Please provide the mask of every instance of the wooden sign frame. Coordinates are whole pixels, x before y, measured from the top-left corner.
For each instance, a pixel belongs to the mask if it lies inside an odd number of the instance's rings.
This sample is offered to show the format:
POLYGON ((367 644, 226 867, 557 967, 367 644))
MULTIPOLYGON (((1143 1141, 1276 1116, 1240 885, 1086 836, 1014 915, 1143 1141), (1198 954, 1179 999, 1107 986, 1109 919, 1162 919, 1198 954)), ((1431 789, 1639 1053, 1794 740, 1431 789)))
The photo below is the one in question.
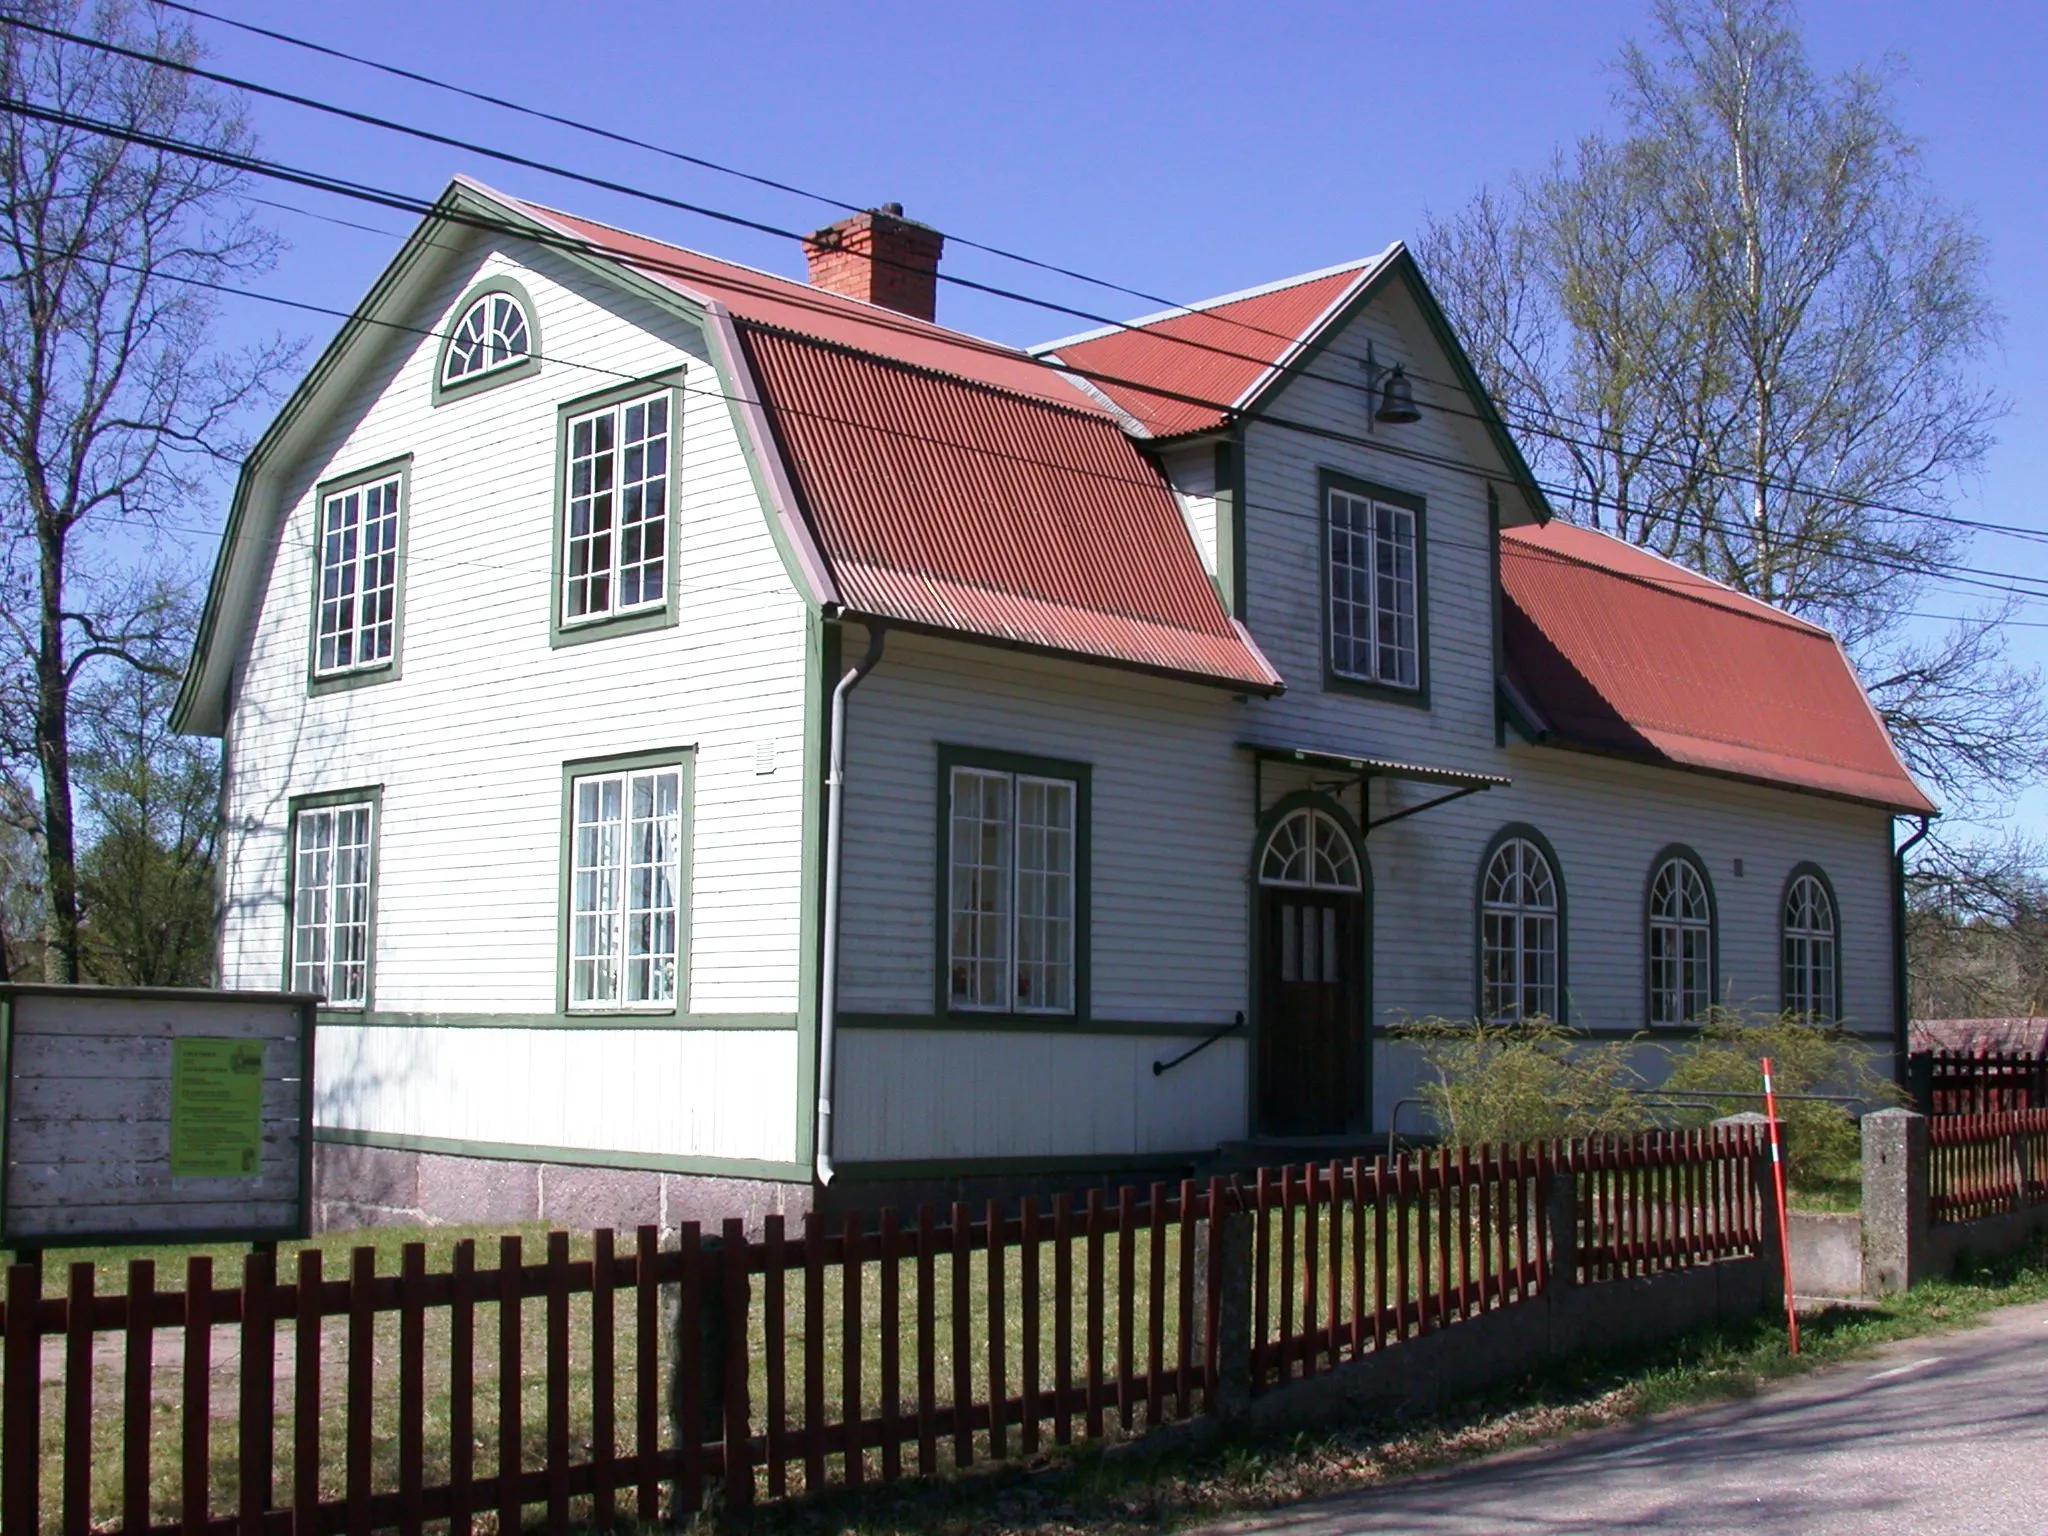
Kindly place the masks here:
POLYGON ((262 1242, 303 1239, 311 1234, 315 1015, 318 999, 308 993, 0 983, 0 1245, 21 1253, 61 1248, 167 1243, 262 1242), (259 1199, 239 1175, 197 1178, 172 1173, 173 1064, 179 1038, 259 1040, 274 1048, 294 1035, 297 1047, 288 1054, 267 1048, 255 1122, 259 1139, 284 1126, 285 1156, 268 1170, 285 1172, 282 1195, 274 1187, 259 1199), (37 1219, 54 1204, 28 1198, 26 1167, 60 1172, 72 1165, 136 1173, 134 1199, 109 1199, 97 1207, 111 1219, 73 1226, 37 1219), (96 1139, 23 1114, 25 1100, 58 1082, 107 1095, 106 1114, 84 1122, 105 1129, 96 1139), (81 1060, 77 1072, 20 1073, 21 1057, 63 1065, 63 1050, 17 1048, 71 1033, 50 1023, 68 1008, 88 1016, 92 1026, 74 1038, 103 1048, 104 1071, 81 1060), (289 1035, 275 1027, 286 1011, 295 1024, 289 1035), (276 1090, 296 1080, 296 1104, 276 1090), (232 1218, 237 1203, 250 1205, 249 1220, 232 1218))

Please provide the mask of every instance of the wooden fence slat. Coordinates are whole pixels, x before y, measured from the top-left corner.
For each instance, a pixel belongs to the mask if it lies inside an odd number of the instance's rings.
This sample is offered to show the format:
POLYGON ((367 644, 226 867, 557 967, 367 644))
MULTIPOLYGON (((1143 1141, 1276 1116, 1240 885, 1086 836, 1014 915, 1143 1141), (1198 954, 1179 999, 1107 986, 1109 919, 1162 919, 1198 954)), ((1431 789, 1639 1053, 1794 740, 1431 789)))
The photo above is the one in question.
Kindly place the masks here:
POLYGON ((1438 1200, 1437 1256, 1438 1296, 1437 1319, 1440 1325, 1447 1325, 1452 1321, 1457 1299, 1454 1292, 1452 1274, 1452 1225, 1454 1220, 1453 1167, 1450 1147, 1444 1146, 1438 1148, 1436 1172, 1438 1200))
MULTIPOLYGON (((66 1308, 64 1413, 62 1456, 62 1527, 67 1536, 91 1536, 91 1494, 94 1363, 93 1309, 95 1288, 95 1267, 89 1260, 71 1263, 66 1308)), ((10 1323, 19 1328, 18 1314, 11 1314, 10 1323)), ((244 1530, 253 1530, 246 1522, 246 1502, 244 1530)))
POLYGON ((1227 1198, 1225 1180, 1219 1175, 1212 1175, 1209 1182, 1205 1209, 1208 1217, 1208 1246, 1205 1294, 1197 1300, 1204 1312, 1202 1334, 1204 1342, 1201 1365, 1203 1407, 1208 1412, 1217 1412, 1220 1371, 1220 1330, 1225 1218, 1231 1207, 1227 1198))
MULTIPOLYGON (((674 1413, 679 1470, 671 1513, 672 1522, 682 1524, 704 1504, 704 1449, 712 1428, 705 1423, 704 1387, 722 1363, 704 1359, 704 1290, 706 1259, 699 1222, 680 1222, 676 1239, 680 1274, 673 1368, 681 1389, 679 1410, 674 1413)), ((659 1410, 662 1386, 658 1369, 659 1286, 659 1230, 643 1224, 636 1234, 636 1456, 638 1476, 637 1501, 643 1525, 658 1520, 659 1410)))
POLYGON ((592 1234, 592 1278, 590 1320, 590 1360, 592 1403, 593 1523, 599 1531, 610 1531, 616 1523, 616 1415, 615 1234, 611 1228, 599 1228, 592 1234))
POLYGON ((954 1465, 957 1469, 972 1465, 974 1458, 972 1414, 974 1396, 972 1383, 971 1292, 972 1235, 970 1207, 956 1200, 951 1207, 949 1232, 951 1251, 949 1270, 954 1465))
POLYGON ((1344 1262, 1344 1222, 1342 1197, 1343 1172, 1341 1164, 1333 1159, 1327 1172, 1326 1187, 1328 1213, 1328 1228, 1326 1246, 1326 1315, 1325 1330, 1330 1367, 1334 1368, 1342 1357, 1340 1330, 1342 1321, 1344 1262))
POLYGON ((1133 1423, 1133 1389, 1134 1323, 1136 1284, 1135 1263, 1135 1189, 1127 1183, 1119 1188, 1116 1221, 1117 1245, 1117 1363, 1116 1400, 1120 1428, 1128 1433, 1133 1423))
POLYGON ((1253 1312, 1251 1342, 1251 1380, 1255 1391, 1263 1386, 1270 1364, 1270 1293, 1272 1278, 1271 1208, 1273 1197, 1272 1171, 1263 1167, 1256 1172, 1253 1201, 1253 1312))
POLYGON ((423 1528, 425 1397, 425 1245, 416 1242, 403 1245, 401 1256, 399 1394, 400 1527, 405 1536, 417 1536, 423 1528))
POLYGON ((1084 1343, 1086 1360, 1085 1427, 1089 1439, 1100 1440, 1104 1434, 1105 1328, 1105 1292, 1104 1258, 1106 1215, 1100 1185, 1088 1190, 1085 1212, 1086 1299, 1087 1318, 1084 1343))
POLYGON ((1008 1455, 1006 1421, 1007 1396, 1006 1363, 1006 1268, 1008 1248, 1004 1240, 1001 1202, 990 1198, 984 1215, 988 1239, 985 1248, 987 1308, 986 1348, 989 1412, 989 1456, 995 1460, 1004 1460, 1008 1455))
POLYGON ((766 1476, 769 1495, 779 1499, 787 1494, 788 1414, 786 1374, 788 1342, 786 1280, 786 1217, 779 1212, 766 1215, 763 1225, 763 1311, 764 1329, 761 1347, 764 1355, 766 1476))
POLYGON ((1474 1310, 1474 1294, 1472 1212, 1473 1185, 1469 1148, 1461 1144, 1456 1155, 1456 1189, 1454 1205, 1458 1235, 1458 1315, 1461 1320, 1470 1318, 1474 1310))
POLYGON ((1169 1224, 1165 1183, 1155 1180, 1150 1186, 1147 1207, 1147 1323, 1146 1420, 1148 1429, 1156 1428, 1163 1422, 1163 1407, 1168 1369, 1165 1343, 1167 1243, 1169 1224))
POLYGON ((1198 1357, 1195 1351, 1195 1278, 1199 1262, 1198 1253, 1199 1230, 1195 1211, 1196 1185, 1193 1179, 1185 1178, 1180 1182, 1177 1287, 1177 1364, 1174 1393, 1175 1415, 1182 1419, 1191 1419, 1196 1411, 1193 1384, 1198 1368, 1198 1357))
POLYGON ((566 1536, 568 1522, 570 1322, 568 1285, 569 1241, 567 1231, 550 1231, 547 1240, 545 1337, 546 1359, 546 1475, 549 1536, 566 1536))
POLYGON ((240 1524, 244 1536, 260 1536, 265 1513, 274 1502, 274 1468, 277 1266, 274 1246, 259 1245, 244 1257, 238 1366, 239 1382, 237 1475, 240 1524))
POLYGON ((475 1444, 475 1240, 466 1238, 457 1242, 452 1256, 449 1331, 450 1536, 469 1536, 472 1527, 475 1444))
POLYGON ((1393 1339, 1399 1342, 1408 1336, 1410 1316, 1409 1301, 1411 1270, 1409 1207, 1411 1190, 1411 1154, 1405 1151, 1397 1153, 1392 1165, 1394 1189, 1393 1217, 1395 1250, 1393 1339))
POLYGON ((182 1523, 186 1536, 204 1536, 210 1520, 212 1281, 212 1259, 207 1255, 195 1255, 187 1259, 182 1363, 182 1523))
POLYGON ((0 1522, 8 1531, 33 1532, 40 1530, 41 1409, 41 1335, 37 1320, 42 1284, 40 1260, 10 1264, 6 1278, 8 1326, 4 1343, 5 1385, 0 1408, 0 1490, 0 1522))
POLYGON ((1304 1167, 1301 1187, 1303 1232, 1300 1291, 1301 1311, 1301 1377, 1308 1380, 1315 1373, 1317 1361, 1317 1284, 1321 1261, 1319 1206, 1321 1181, 1317 1164, 1309 1163, 1304 1167))
MULTIPOLYGON (((1298 1196, 1297 1171, 1294 1165, 1288 1163, 1281 1168, 1280 1201, 1279 1270, 1275 1280, 1278 1296, 1278 1333, 1274 1355, 1278 1381, 1283 1383, 1290 1379, 1294 1342, 1293 1315, 1296 1258, 1295 1209, 1298 1196)), ((1255 1381, 1255 1388, 1265 1383, 1255 1381)))
POLYGON ((805 1491, 814 1496, 825 1483, 824 1336, 829 1325, 825 1315, 824 1286, 824 1227, 819 1213, 812 1209, 803 1216, 803 1399, 805 1491))
POLYGON ((755 1503, 751 1443, 749 1319, 749 1244, 743 1219, 727 1217, 723 1222, 720 1258, 725 1321, 724 1398, 724 1492, 727 1509, 749 1509, 755 1503))
POLYGON ((850 1489, 862 1486, 865 1480, 865 1456, 862 1426, 865 1421, 862 1348, 864 1328, 863 1284, 864 1244, 861 1219, 856 1212, 848 1212, 844 1218, 842 1250, 842 1345, 841 1418, 843 1438, 843 1480, 850 1489))
POLYGON ((937 1241, 935 1212, 930 1203, 920 1203, 916 1233, 916 1307, 918 1350, 918 1390, 917 1413, 920 1473, 929 1476, 937 1471, 936 1407, 935 1270, 937 1241))
POLYGON ((1064 1446, 1072 1443, 1073 1408, 1073 1324, 1072 1203, 1070 1195, 1061 1193, 1055 1196, 1054 1205, 1055 1444, 1064 1446))
POLYGON ((374 1446, 372 1441, 375 1370, 375 1313, 376 1249, 360 1245, 352 1251, 348 1301, 347 1401, 345 1405, 345 1483, 347 1494, 347 1520, 350 1536, 369 1536, 371 1522, 368 1502, 371 1494, 374 1446))
POLYGON ((885 1481, 894 1481, 902 1476, 902 1432, 899 1420, 901 1395, 901 1253, 897 1211, 885 1207, 879 1215, 878 1232, 880 1256, 879 1280, 880 1304, 880 1410, 882 1430, 882 1475, 885 1481))
MULTIPOLYGON (((310 1247, 299 1250, 294 1318, 293 1530, 296 1536, 317 1536, 320 1496, 323 1310, 321 1296, 323 1285, 322 1252, 310 1247)), ((135 1314, 135 1271, 131 1264, 131 1325, 135 1314)), ((131 1456, 135 1445, 135 1424, 131 1421, 128 1435, 131 1456)), ((147 1416, 142 1423, 144 1452, 147 1446, 147 1416)), ((133 1525, 131 1512, 130 1532, 146 1530, 148 1525, 133 1525)), ((131 1333, 131 1381, 133 1368, 133 1337, 131 1333)), ((143 1506, 146 1512, 146 1480, 143 1506)))
POLYGON ((1390 1258, 1388 1239, 1388 1170, 1385 1158, 1376 1157, 1372 1165, 1373 1219, 1372 1261, 1372 1319, 1373 1347, 1376 1352, 1385 1348, 1387 1340, 1388 1308, 1387 1287, 1390 1258))
POLYGON ((519 1474, 523 1469, 521 1395, 523 1376, 521 1353, 522 1339, 522 1241, 515 1233, 500 1238, 498 1339, 499 1343, 497 1480, 499 1532, 512 1533, 521 1529, 521 1503, 518 1490, 519 1474))
POLYGON ((1020 1218, 1021 1398, 1021 1445, 1024 1456, 1035 1455, 1040 1445, 1041 1300, 1039 1203, 1036 1197, 1028 1195, 1020 1202, 1020 1218))

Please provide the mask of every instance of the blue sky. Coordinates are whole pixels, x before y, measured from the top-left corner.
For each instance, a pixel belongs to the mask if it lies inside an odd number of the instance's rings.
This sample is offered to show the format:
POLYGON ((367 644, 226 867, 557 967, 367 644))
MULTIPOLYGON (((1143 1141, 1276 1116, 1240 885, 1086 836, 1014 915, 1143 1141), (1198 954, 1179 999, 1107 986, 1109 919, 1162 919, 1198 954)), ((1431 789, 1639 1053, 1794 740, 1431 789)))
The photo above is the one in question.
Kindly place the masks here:
MULTIPOLYGON (((361 0, 341 8, 216 0, 207 7, 863 204, 892 200, 938 228, 1184 301, 1352 258, 1419 232, 1425 219, 1611 120, 1609 66, 1623 37, 1648 33, 1647 3, 1328 5, 557 5, 361 0)), ((1824 71, 1898 58, 1897 108, 1942 195, 1974 216, 1989 245, 1991 289, 2007 328, 1983 375, 2013 406, 1963 512, 1999 521, 2045 527, 2035 490, 2048 475, 2048 295, 2036 277, 2048 218, 2038 147, 2048 142, 2048 98, 2038 86, 2048 11, 2024 4, 1834 3, 1803 8, 1810 51, 1824 71)), ((796 230, 831 221, 833 210, 199 22, 215 68, 796 230)), ((455 171, 712 252, 798 276, 803 260, 794 243, 263 100, 252 117, 269 156, 430 198, 455 171)), ((292 245, 265 291, 346 309, 366 290, 407 226, 401 215, 272 185, 258 193, 294 210, 264 209, 292 245)), ((956 289, 941 292, 941 320, 980 334, 1023 343, 1083 329, 1083 322, 956 289)), ((1153 307, 954 246, 946 270, 1077 306, 1123 316, 1153 307)), ((267 304, 226 300, 227 334, 283 329, 319 346, 332 326, 267 304)), ((2048 577, 2043 546, 1984 536, 1971 564, 2048 577)), ((2048 662, 2047 627, 2012 631, 2019 656, 2048 662)), ((1972 611, 1967 592, 1934 591, 1919 606, 1939 614, 1972 611)), ((2048 829, 2048 789, 2023 801, 2021 823, 2048 829)), ((2048 627, 2048 602, 2022 616, 2048 627)))

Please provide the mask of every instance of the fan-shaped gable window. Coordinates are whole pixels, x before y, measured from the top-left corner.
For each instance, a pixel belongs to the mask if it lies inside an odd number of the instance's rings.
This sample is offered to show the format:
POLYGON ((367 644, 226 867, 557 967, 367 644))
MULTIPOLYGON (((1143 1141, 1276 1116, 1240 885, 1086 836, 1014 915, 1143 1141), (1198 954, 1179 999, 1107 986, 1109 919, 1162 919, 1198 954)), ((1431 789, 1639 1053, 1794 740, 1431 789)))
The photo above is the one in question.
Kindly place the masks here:
POLYGON ((1558 1018, 1562 970, 1561 947, 1562 892, 1549 855, 1531 836, 1514 833, 1504 836, 1486 862, 1482 873, 1480 900, 1481 1014, 1487 1023, 1512 1023, 1529 1018, 1558 1018))
POLYGON ((1648 920, 1649 1022, 1653 1025, 1680 1025, 1697 1021, 1706 1014, 1714 1002, 1714 915, 1711 895, 1700 867, 1689 855, 1681 853, 1662 858, 1654 870, 1648 894, 1648 920))
POLYGON ((465 295, 446 334, 435 379, 437 400, 528 374, 538 368, 539 344, 532 303, 522 286, 510 278, 498 277, 483 281, 465 295))
POLYGON ((1782 929, 1783 984, 1782 1001, 1786 1012, 1809 1021, 1831 1023, 1839 1019, 1838 920, 1834 896, 1824 876, 1815 870, 1796 871, 1786 887, 1782 929))
POLYGON ((1333 817, 1320 810, 1305 807, 1288 815, 1274 828, 1262 856, 1259 876, 1261 885, 1310 889, 1357 891, 1362 888, 1358 861, 1350 839, 1333 817))

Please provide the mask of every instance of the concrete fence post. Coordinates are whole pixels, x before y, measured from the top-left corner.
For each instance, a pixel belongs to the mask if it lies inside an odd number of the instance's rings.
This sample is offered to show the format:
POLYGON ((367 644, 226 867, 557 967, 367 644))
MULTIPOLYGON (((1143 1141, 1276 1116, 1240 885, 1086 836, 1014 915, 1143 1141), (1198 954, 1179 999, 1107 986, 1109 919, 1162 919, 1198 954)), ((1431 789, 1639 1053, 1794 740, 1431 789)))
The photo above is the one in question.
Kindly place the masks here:
POLYGON ((1862 1219, 1864 1292, 1872 1296, 1905 1291, 1929 1273, 1928 1122, 1919 1112, 1893 1108, 1866 1115, 1862 1121, 1862 1219))
MULTIPOLYGON (((1785 1260, 1782 1246, 1777 1184, 1770 1152, 1769 1119, 1765 1114, 1751 1111, 1717 1119, 1715 1125, 1736 1128, 1753 1128, 1758 1134, 1760 1153, 1752 1167, 1759 1225, 1756 1255, 1759 1266, 1759 1310, 1766 1313, 1782 1311, 1785 1305, 1784 1284, 1785 1260)), ((1790 1153, 1786 1126, 1780 1121, 1779 1130, 1781 1152, 1790 1153)))
POLYGON ((1548 1187, 1542 1194, 1545 1238, 1545 1284, 1553 1293, 1577 1284, 1577 1244, 1579 1216, 1576 1175, 1568 1157, 1561 1157, 1552 1164, 1548 1187))
POLYGON ((2014 1181, 2013 1209, 2017 1211, 2025 1208, 2031 1204, 2032 1163, 2029 1137, 2022 1133, 2014 1133, 2007 1137, 2008 1162, 2014 1181))
POLYGON ((1210 1410, 1224 1424, 1239 1422, 1249 1413, 1251 1394, 1251 1353, 1253 1274, 1253 1214, 1240 1210, 1220 1214, 1219 1273, 1217 1277, 1218 1315, 1216 1347, 1217 1389, 1210 1410))

